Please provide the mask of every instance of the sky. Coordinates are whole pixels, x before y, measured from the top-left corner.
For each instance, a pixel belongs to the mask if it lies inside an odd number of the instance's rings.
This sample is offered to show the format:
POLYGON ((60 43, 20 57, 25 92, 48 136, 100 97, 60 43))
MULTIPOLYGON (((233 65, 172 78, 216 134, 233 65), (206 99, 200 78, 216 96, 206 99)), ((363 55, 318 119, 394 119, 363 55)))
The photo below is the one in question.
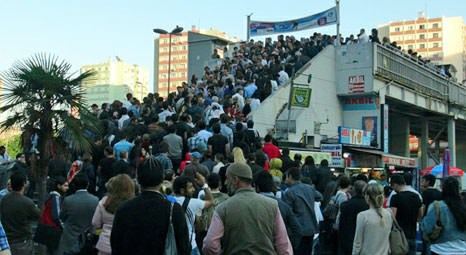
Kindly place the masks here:
MULTIPOLYGON (((141 65, 150 71, 150 88, 152 88, 153 62, 153 39, 158 36, 151 32, 153 28, 173 29, 177 24, 190 31, 192 25, 203 28, 215 28, 242 39, 246 38, 246 15, 253 13, 252 20, 269 21, 278 21, 304 17, 330 8, 335 5, 335 0, 289 0, 283 1, 267 0, 237 0, 233 1, 209 0, 172 0, 166 1, 150 0, 18 0, 0 0, 0 71, 5 71, 16 61, 25 59, 36 53, 51 53, 72 64, 73 70, 78 71, 81 65, 100 63, 113 56, 118 56, 126 62, 141 65)), ((391 21, 415 19, 420 11, 424 11, 428 17, 466 16, 466 0, 341 0, 340 10, 341 14, 341 33, 345 36, 358 33, 360 28, 370 29, 391 21)), ((335 25, 324 28, 295 33, 295 37, 307 36, 315 32, 336 34, 335 25)))

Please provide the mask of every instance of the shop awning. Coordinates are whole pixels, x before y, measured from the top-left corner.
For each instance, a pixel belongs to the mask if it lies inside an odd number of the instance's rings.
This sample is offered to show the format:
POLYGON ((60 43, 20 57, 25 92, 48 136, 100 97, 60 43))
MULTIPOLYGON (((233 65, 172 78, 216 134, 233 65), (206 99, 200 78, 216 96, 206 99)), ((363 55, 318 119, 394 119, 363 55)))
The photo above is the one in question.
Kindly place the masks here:
POLYGON ((381 157, 384 164, 389 165, 403 167, 412 168, 416 168, 417 166, 417 160, 413 158, 405 157, 400 156, 386 153, 383 152, 378 150, 374 150, 357 148, 349 148, 350 150, 362 152, 380 156, 381 157))

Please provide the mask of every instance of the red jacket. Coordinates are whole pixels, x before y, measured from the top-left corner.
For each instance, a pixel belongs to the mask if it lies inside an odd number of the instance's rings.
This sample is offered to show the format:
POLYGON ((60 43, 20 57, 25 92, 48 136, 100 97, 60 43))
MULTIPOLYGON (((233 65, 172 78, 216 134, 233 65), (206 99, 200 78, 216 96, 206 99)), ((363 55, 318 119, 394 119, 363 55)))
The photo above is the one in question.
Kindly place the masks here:
POLYGON ((280 149, 276 146, 271 143, 265 143, 263 146, 263 152, 267 155, 269 160, 273 159, 274 158, 280 158, 281 156, 280 149))

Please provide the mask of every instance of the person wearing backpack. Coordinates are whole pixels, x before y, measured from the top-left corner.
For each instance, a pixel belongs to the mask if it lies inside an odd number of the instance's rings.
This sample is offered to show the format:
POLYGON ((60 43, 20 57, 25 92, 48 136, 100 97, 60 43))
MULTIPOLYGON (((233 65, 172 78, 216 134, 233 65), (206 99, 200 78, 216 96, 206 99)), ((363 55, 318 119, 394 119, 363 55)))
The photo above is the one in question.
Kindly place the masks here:
POLYGON ((199 250, 197 246, 196 238, 195 227, 196 218, 202 216, 202 210, 208 208, 212 206, 214 201, 212 194, 208 186, 205 182, 205 178, 199 173, 195 173, 195 180, 190 177, 186 176, 181 176, 175 179, 173 187, 176 199, 178 204, 182 205, 183 210, 184 210, 189 232, 190 238, 189 236, 192 249, 190 254, 194 255, 198 255, 200 254, 199 250), (195 181, 198 186, 202 187, 205 194, 205 199, 203 200, 192 197, 195 191, 194 185, 193 181, 195 181))
MULTIPOLYGON (((213 214, 216 208, 222 203, 226 201, 229 197, 227 194, 220 192, 220 188, 221 182, 219 174, 211 173, 207 178, 207 183, 211 191, 213 198, 213 206, 202 210, 202 215, 199 219, 198 223, 196 223, 197 235, 197 239, 198 247, 202 250, 202 242, 206 234, 212 220, 213 214)), ((200 191, 198 195, 198 199, 205 199, 205 191, 200 191)))
POLYGON ((57 250, 63 228, 62 223, 59 217, 61 209, 61 205, 63 200, 63 197, 66 193, 68 189, 68 184, 65 178, 61 176, 56 176, 55 179, 49 180, 49 186, 50 192, 48 197, 44 204, 39 221, 39 222, 34 239, 35 242, 40 243, 46 245, 47 249, 47 254, 52 255, 57 254, 57 250))

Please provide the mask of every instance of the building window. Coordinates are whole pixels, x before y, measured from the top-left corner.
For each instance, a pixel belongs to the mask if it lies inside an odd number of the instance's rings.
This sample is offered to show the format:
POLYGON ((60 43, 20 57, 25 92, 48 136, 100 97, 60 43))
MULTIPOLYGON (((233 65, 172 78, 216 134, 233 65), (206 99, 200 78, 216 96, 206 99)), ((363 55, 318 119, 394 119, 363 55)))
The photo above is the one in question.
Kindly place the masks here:
POLYGON ((433 33, 433 38, 439 38, 439 34, 437 33, 433 33))
POLYGON ((425 39, 425 34, 420 34, 419 37, 419 39, 425 39))
POLYGON ((439 43, 433 43, 433 47, 436 48, 440 47, 439 46, 439 43))
POLYGON ((424 28, 425 30, 425 25, 423 24, 421 25, 419 25, 419 29, 423 30, 424 28))
POLYGON ((439 28, 439 24, 438 23, 434 23, 432 26, 432 28, 439 28))
POLYGON ((409 26, 409 30, 413 30, 414 29, 413 26, 409 26))
POLYGON ((420 47, 418 48, 423 49, 425 48, 425 44, 420 44, 420 47))
POLYGON ((408 51, 409 49, 412 50, 414 49, 413 45, 408 45, 408 51))
POLYGON ((395 32, 400 32, 400 27, 396 27, 395 30, 395 32))

